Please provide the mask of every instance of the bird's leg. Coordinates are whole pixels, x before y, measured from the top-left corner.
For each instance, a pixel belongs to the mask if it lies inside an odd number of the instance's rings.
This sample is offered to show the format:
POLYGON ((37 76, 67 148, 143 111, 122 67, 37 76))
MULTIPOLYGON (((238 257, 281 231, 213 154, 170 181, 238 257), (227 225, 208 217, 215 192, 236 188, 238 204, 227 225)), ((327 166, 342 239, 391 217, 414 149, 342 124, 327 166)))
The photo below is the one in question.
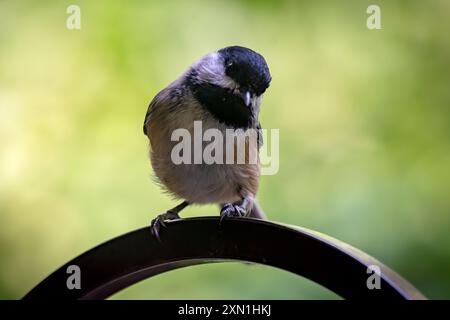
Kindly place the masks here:
POLYGON ((179 212, 181 211, 189 205, 189 202, 185 201, 182 202, 182 203, 160 215, 153 219, 150 226, 152 234, 159 240, 160 240, 159 231, 160 233, 161 226, 166 228, 166 226, 165 222, 173 220, 180 219, 179 212))
POLYGON ((253 202, 251 197, 246 196, 241 199, 243 200, 233 203, 227 203, 222 206, 220 214, 221 218, 221 222, 224 219, 228 217, 243 217, 247 216, 251 209, 253 202))

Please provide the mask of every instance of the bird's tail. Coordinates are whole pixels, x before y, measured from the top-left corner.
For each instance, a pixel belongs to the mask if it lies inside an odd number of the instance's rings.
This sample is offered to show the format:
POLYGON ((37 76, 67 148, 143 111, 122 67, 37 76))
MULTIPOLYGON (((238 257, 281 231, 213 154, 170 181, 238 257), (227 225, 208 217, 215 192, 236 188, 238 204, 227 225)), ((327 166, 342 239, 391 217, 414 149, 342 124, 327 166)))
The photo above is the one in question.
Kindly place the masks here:
POLYGON ((253 200, 253 205, 248 216, 249 217, 265 220, 267 220, 267 218, 265 214, 262 210, 258 204, 256 200, 253 200))

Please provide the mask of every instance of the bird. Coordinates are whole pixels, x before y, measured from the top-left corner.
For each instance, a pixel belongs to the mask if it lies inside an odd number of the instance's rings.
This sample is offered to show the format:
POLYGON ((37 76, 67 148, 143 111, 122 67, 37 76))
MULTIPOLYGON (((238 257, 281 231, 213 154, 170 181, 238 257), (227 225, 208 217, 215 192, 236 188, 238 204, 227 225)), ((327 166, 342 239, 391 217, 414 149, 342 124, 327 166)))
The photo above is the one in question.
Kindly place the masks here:
MULTIPOLYGON (((258 119, 263 96, 270 85, 272 78, 265 58, 257 52, 243 46, 229 46, 205 55, 195 62, 179 77, 156 95, 150 103, 146 113, 143 128, 144 133, 149 139, 149 157, 157 183, 173 198, 182 202, 178 205, 153 219, 150 226, 153 234, 160 240, 161 227, 166 227, 166 221, 181 219, 179 213, 189 205, 218 204, 220 208, 220 222, 229 217, 247 217, 267 219, 255 199, 258 189, 261 169, 259 158, 259 151, 262 145, 261 125, 258 119), (201 123, 203 129, 213 129, 225 135, 231 129, 235 137, 241 138, 249 131, 256 132, 256 143, 252 144, 245 140, 246 158, 250 152, 256 153, 256 161, 241 163, 195 163, 189 162, 173 163, 173 151, 177 142, 173 138, 173 134, 178 128, 194 136, 195 122, 201 123)), ((235 139, 224 142, 216 141, 225 149, 223 159, 238 147, 235 139)), ((205 141, 201 141, 201 148, 205 148, 205 141)), ((193 156, 181 151, 182 156, 193 156)))

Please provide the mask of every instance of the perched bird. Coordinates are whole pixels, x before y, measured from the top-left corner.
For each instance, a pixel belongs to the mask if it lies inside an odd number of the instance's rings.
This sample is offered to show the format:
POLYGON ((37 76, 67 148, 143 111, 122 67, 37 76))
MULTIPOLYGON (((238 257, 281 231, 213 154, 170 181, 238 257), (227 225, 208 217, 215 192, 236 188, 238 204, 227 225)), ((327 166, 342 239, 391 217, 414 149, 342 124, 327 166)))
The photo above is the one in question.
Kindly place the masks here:
MULTIPOLYGON (((259 218, 265 218, 255 201, 260 175, 259 150, 262 142, 261 135, 261 128, 258 118, 263 94, 270 85, 271 77, 267 64, 263 56, 248 48, 237 46, 231 46, 209 53, 196 62, 181 76, 155 96, 149 106, 145 117, 143 129, 150 141, 150 157, 152 166, 158 181, 169 194, 183 202, 152 220, 151 229, 158 239, 161 226, 165 227, 165 221, 179 219, 179 212, 191 204, 205 204, 212 203, 221 205, 221 219, 231 216, 245 216, 259 218), (172 140, 172 133, 177 129, 185 129, 194 136, 194 121, 200 121, 204 130, 213 128, 226 135, 227 129, 234 129, 238 137, 250 129, 257 131, 257 143, 253 145, 246 142, 246 155, 253 150, 257 155, 257 162, 198 164, 193 162, 177 164, 172 159, 172 151, 177 142, 172 140)), ((236 141, 223 142, 225 159, 228 150, 225 145, 236 141)), ((236 144, 232 148, 236 151, 236 144)), ((204 140, 201 146, 205 146, 204 140)))

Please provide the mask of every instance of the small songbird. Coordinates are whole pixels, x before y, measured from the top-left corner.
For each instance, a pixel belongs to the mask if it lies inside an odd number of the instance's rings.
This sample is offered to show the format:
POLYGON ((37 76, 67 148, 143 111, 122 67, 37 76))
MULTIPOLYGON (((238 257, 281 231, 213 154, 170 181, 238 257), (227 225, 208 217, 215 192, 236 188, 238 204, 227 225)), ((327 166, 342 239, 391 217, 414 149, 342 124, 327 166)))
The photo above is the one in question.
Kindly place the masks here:
MULTIPOLYGON (((270 85, 271 77, 267 64, 263 56, 245 47, 231 46, 209 53, 196 62, 181 76, 155 96, 149 105, 144 122, 144 132, 150 140, 150 159, 157 180, 169 194, 183 202, 152 220, 151 227, 153 233, 158 239, 161 226, 165 227, 165 221, 179 219, 179 212, 191 204, 219 204, 221 208, 221 219, 232 216, 238 217, 242 216, 265 219, 264 215, 256 203, 255 198, 258 189, 260 174, 259 149, 262 143, 261 128, 258 118, 263 94, 270 85), (238 136, 251 129, 257 132, 257 143, 253 145, 246 143, 246 147, 257 153, 257 161, 253 163, 248 162, 242 163, 174 163, 172 156, 174 147, 178 142, 173 140, 172 133, 178 129, 182 129, 194 136, 194 124, 199 120, 203 130, 216 129, 225 136, 228 129, 233 129, 238 136)), ((224 147, 224 159, 227 151, 226 141, 224 147)), ((201 146, 205 147, 205 142, 201 141, 201 146)), ((237 146, 233 145, 235 151, 237 146)), ((236 143, 233 139, 231 143, 236 143)))

